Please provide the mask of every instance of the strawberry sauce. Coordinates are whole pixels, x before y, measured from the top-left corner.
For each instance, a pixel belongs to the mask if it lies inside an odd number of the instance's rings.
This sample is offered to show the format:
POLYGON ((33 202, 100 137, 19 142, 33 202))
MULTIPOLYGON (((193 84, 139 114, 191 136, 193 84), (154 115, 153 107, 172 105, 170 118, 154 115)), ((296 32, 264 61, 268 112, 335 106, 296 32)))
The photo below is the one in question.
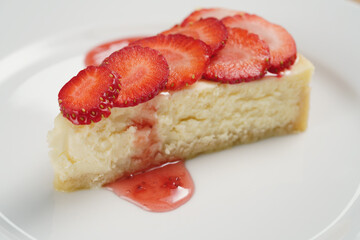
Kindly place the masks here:
POLYGON ((120 197, 133 203, 146 210, 156 212, 163 212, 173 210, 179 207, 188 201, 191 197, 194 191, 194 185, 191 177, 185 166, 184 161, 177 161, 166 163, 160 166, 154 167, 139 173, 132 174, 128 177, 122 178, 105 186, 120 197))
POLYGON ((101 64, 103 60, 115 51, 119 50, 124 47, 128 46, 128 44, 143 37, 137 37, 119 39, 114 41, 107 42, 100 45, 96 46, 90 50, 87 54, 85 58, 85 65, 87 66, 94 65, 96 66, 101 64))

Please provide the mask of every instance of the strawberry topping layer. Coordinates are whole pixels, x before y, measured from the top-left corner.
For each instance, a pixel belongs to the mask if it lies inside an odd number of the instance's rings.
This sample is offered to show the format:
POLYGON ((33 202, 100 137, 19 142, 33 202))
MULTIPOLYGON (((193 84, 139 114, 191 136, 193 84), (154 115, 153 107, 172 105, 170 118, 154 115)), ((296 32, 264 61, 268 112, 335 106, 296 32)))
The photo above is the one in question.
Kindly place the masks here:
POLYGON ((169 66, 170 70, 168 81, 165 89, 176 90, 192 84, 199 80, 207 67, 209 61, 211 49, 203 42, 199 40, 195 40, 194 38, 179 34, 173 35, 159 35, 152 37, 141 39, 130 44, 133 45, 139 45, 152 48, 158 50, 165 58, 169 66))
POLYGON ((90 124, 110 115, 112 107, 127 107, 134 106, 152 99, 163 90, 179 90, 194 83, 201 78, 231 84, 252 81, 263 77, 267 71, 277 73, 289 68, 296 60, 297 51, 295 42, 291 35, 281 26, 271 23, 261 17, 240 11, 220 8, 210 8, 194 11, 180 24, 155 36, 144 38, 137 37, 117 40, 97 46, 88 53, 85 60, 86 65, 94 65, 98 66, 103 59, 108 56, 99 67, 89 66, 68 82, 59 92, 59 103, 62 114, 74 124, 90 124), (121 86, 119 80, 121 76, 121 86))
POLYGON ((186 26, 175 25, 174 27, 169 30, 160 33, 165 35, 172 34, 181 34, 195 38, 201 40, 211 47, 211 51, 212 49, 211 55, 215 53, 217 50, 221 49, 225 45, 227 38, 227 30, 224 24, 220 21, 214 18, 205 18, 207 19, 202 19, 186 26))
POLYGON ((271 65, 268 71, 273 73, 277 73, 289 67, 293 64, 296 59, 296 55, 297 51, 295 42, 291 35, 282 27, 278 25, 273 24, 262 18, 256 15, 246 14, 230 17, 226 17, 221 21, 228 27, 236 27, 245 29, 252 33, 256 34, 269 45, 271 57, 270 61, 271 65))
POLYGON ((100 121, 103 117, 107 117, 110 115, 111 111, 110 111, 114 101, 118 96, 120 88, 120 83, 117 74, 105 67, 100 67, 90 66, 79 72, 77 76, 73 77, 70 81, 65 84, 58 94, 58 99, 61 111, 64 117, 70 120, 72 123, 77 125, 82 124, 82 125, 100 121))
POLYGON ((260 40, 258 36, 242 29, 236 28, 231 28, 229 31, 228 41, 225 47, 215 54, 206 70, 204 77, 206 79, 217 81, 224 83, 232 83, 246 82, 258 79, 264 76, 269 65, 269 61, 270 55, 268 46, 264 41, 260 40))
POLYGON ((164 57, 156 50, 139 46, 129 46, 115 52, 105 59, 102 65, 107 67, 122 76, 121 83, 122 89, 114 104, 115 107, 125 107, 134 106, 140 103, 148 101, 158 94, 165 86, 167 82, 169 74, 169 67, 164 57))

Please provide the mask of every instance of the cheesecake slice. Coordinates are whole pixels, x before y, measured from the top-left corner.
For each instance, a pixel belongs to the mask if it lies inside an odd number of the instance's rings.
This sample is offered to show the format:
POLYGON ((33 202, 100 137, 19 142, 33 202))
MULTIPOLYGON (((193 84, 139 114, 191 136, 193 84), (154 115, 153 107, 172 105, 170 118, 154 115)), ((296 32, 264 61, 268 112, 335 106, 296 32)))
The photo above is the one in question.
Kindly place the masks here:
POLYGON ((238 144, 250 143, 265 138, 304 131, 307 125, 309 102, 309 83, 315 67, 301 54, 297 54, 297 58, 291 69, 283 72, 281 76, 267 75, 260 80, 237 84, 224 84, 205 80, 201 80, 179 91, 164 91, 151 100, 133 107, 121 108, 114 107, 109 117, 98 122, 87 125, 76 125, 72 123, 61 114, 56 117, 53 130, 48 133, 48 141, 51 149, 50 153, 55 173, 55 189, 63 191, 73 191, 78 189, 100 187, 121 177, 168 161, 192 158, 202 153, 216 151, 238 144))

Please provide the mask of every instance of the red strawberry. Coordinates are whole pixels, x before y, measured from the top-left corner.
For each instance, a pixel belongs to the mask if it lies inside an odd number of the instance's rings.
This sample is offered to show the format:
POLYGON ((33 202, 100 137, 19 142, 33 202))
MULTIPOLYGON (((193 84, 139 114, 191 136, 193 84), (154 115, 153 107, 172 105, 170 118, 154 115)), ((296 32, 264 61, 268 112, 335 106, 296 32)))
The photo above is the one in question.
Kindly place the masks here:
POLYGON ((271 57, 270 61, 271 65, 268 70, 273 73, 277 73, 291 66, 295 62, 296 58, 297 51, 295 42, 291 35, 282 27, 278 25, 273 24, 258 16, 249 14, 243 14, 245 15, 224 18, 222 21, 228 27, 236 27, 245 29, 252 33, 256 34, 269 45, 271 57))
POLYGON ((120 83, 117 74, 105 67, 100 67, 90 66, 79 72, 77 76, 73 77, 70 81, 65 84, 58 94, 58 99, 61 111, 64 117, 68 118, 73 123, 77 125, 81 124, 82 125, 100 121, 104 117, 108 117, 111 113, 110 109, 113 105, 113 101, 117 98, 120 88, 120 83))
POLYGON ((171 29, 161 33, 165 35, 172 34, 181 34, 192 37, 196 39, 200 39, 210 46, 212 50, 212 55, 216 51, 224 46, 227 39, 227 30, 225 26, 224 26, 222 22, 214 18, 209 18, 205 19, 202 19, 186 26, 182 26, 176 25, 171 29))
POLYGON ((122 77, 121 81, 122 89, 118 97, 114 103, 114 107, 126 107, 138 105, 140 103, 148 101, 157 95, 166 85, 169 73, 169 67, 164 57, 156 50, 139 46, 128 46, 116 52, 112 53, 109 57, 105 59, 102 65, 107 67, 115 72, 122 77))
POLYGON ((142 39, 130 44, 133 45, 139 45, 152 48, 158 50, 165 58, 169 65, 170 70, 168 82, 166 88, 171 90, 175 90, 194 83, 199 79, 200 79, 209 61, 209 56, 211 51, 210 47, 200 40, 195 40, 194 38, 179 34, 173 35, 159 35, 142 39))
POLYGON ((96 66, 100 65, 105 58, 115 51, 127 46, 130 42, 135 41, 143 37, 132 37, 134 38, 129 38, 121 39, 105 43, 95 47, 88 52, 85 58, 85 65, 88 66, 92 65, 96 66))
POLYGON ((212 17, 220 20, 225 17, 230 16, 241 15, 245 13, 241 11, 227 9, 221 8, 207 8, 209 9, 204 8, 193 12, 182 22, 181 26, 185 26, 195 22, 201 19, 212 17))
POLYGON ((251 81, 261 78, 265 74, 267 69, 269 66, 269 61, 270 55, 268 46, 264 41, 260 40, 258 36, 240 28, 230 28, 228 30, 229 34, 227 43, 224 48, 218 51, 211 60, 209 65, 206 70, 203 78, 226 83, 235 83, 251 81))

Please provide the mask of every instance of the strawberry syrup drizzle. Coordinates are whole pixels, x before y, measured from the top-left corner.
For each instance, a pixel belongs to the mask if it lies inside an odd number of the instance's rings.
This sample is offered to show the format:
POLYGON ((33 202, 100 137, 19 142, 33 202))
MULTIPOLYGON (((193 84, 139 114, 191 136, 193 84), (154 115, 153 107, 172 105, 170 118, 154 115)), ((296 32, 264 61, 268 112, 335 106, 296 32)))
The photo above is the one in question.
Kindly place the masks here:
POLYGON ((160 166, 154 167, 139 173, 132 174, 128 177, 122 178, 114 182, 107 185, 106 187, 122 198, 146 210, 156 212, 163 212, 173 210, 179 207, 188 201, 191 197, 194 191, 194 185, 191 177, 185 166, 184 161, 178 161, 166 163, 160 166))
POLYGON ((136 131, 134 143, 137 149, 141 150, 132 156, 132 161, 136 161, 140 162, 144 169, 148 168, 154 160, 160 157, 161 159, 161 153, 160 151, 161 145, 160 141, 158 137, 156 126, 156 107, 149 103, 148 106, 142 110, 142 117, 137 119, 132 120, 133 124, 130 126, 136 127, 137 131, 136 131))
POLYGON ((133 163, 143 170, 137 173, 129 175, 105 186, 122 198, 146 210, 154 212, 163 212, 173 210, 179 207, 188 201, 191 197, 194 191, 194 185, 191 177, 185 166, 184 161, 177 159, 165 159, 161 151, 161 143, 157 133, 156 118, 156 104, 152 103, 146 103, 148 105, 142 109, 142 116, 132 120, 132 124, 128 127, 136 127, 134 143, 136 151, 131 159, 133 163), (154 162, 158 164, 168 162, 154 167, 154 162))
POLYGON ((138 36, 137 37, 125 38, 107 42, 94 47, 86 54, 85 61, 85 65, 87 66, 94 65, 96 66, 101 64, 104 59, 110 55, 110 54, 127 46, 133 41, 137 40, 144 37, 138 36))

